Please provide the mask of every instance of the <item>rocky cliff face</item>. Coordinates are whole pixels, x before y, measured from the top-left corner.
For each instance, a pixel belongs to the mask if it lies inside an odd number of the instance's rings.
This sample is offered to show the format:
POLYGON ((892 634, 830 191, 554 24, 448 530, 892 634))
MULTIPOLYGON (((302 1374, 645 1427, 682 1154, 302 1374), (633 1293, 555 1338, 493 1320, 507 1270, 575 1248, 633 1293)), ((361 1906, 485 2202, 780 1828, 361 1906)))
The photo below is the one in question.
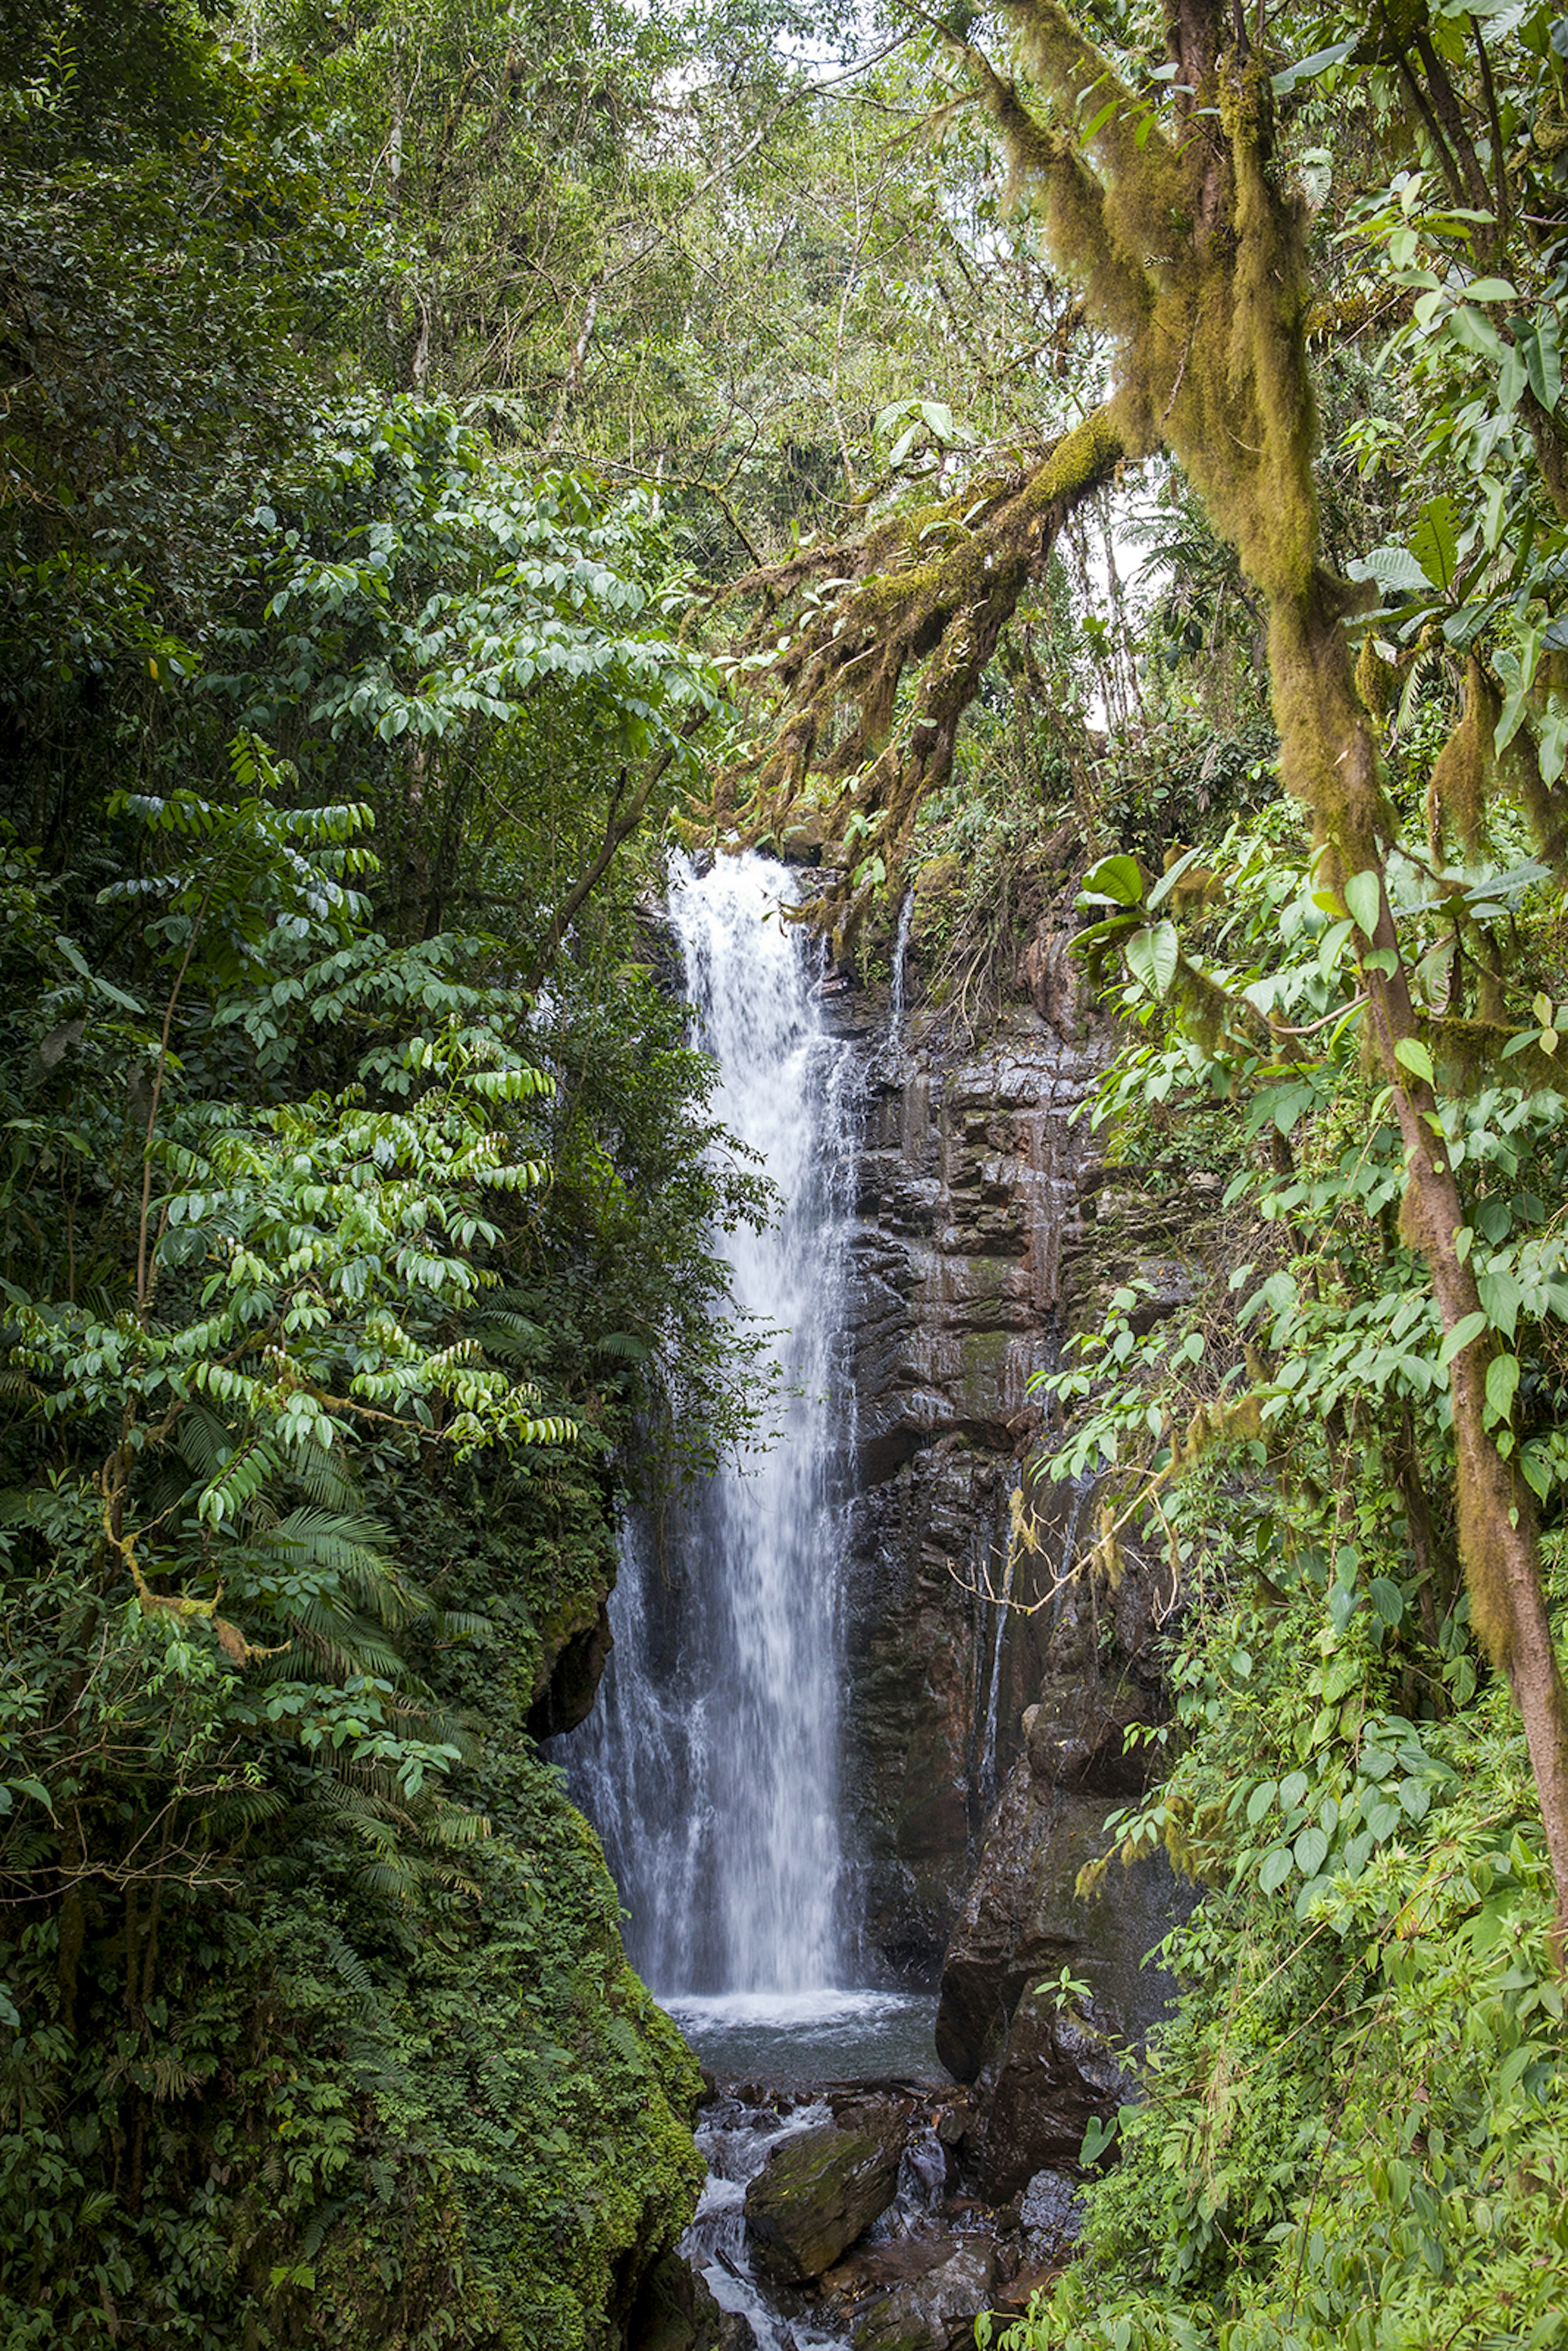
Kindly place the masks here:
MULTIPOLYGON (((1021 1711, 1037 1692, 1040 1625, 997 1604, 1008 1574, 1009 1519, 1038 1412, 1027 1382, 1057 1359, 1074 1253, 1082 1248, 1088 1138, 1069 1122, 1098 1070, 1099 1049, 1019 1007, 977 1050, 954 1043, 940 1022, 914 1018, 900 1039, 879 1038, 866 1051, 867 1105, 850 1292, 857 1472, 849 1581, 848 1783, 864 1867, 868 1940, 886 1966, 910 1980, 933 1982, 987 1813, 1019 1750, 1021 1711)), ((1044 1561, 1031 1562, 1014 1598, 1037 1599, 1044 1561)), ((1051 1556, 1060 1563, 1066 1518, 1051 1556)))
POLYGON ((838 1014, 862 1047, 866 1100, 850 1305, 858 1487, 850 1535, 846 1790, 862 1870, 868 1959, 904 1981, 943 1990, 942 2056, 952 2071, 994 2093, 1009 2071, 1043 2075, 1019 2007, 1043 1970, 1087 1977, 1112 2027, 1137 2032, 1164 1996, 1136 1964, 1168 1924, 1173 1889, 1162 1865, 1114 1875, 1092 1906, 1074 1898, 1076 1871, 1102 1844, 1104 1816, 1137 1782, 1122 1738, 1126 1723, 1158 1717, 1160 1579, 1135 1571, 1114 1594, 1061 1579, 1072 1560, 1088 1497, 1064 1489, 1019 1490, 1042 1415, 1028 1384, 1118 1283, 1135 1274, 1152 1282, 1151 1317, 1186 1301, 1197 1269, 1187 1201, 1160 1201, 1128 1171, 1107 1171, 1079 1109, 1103 1063, 1111 1040, 1073 1006, 1061 935, 1043 926, 1025 961, 1019 998, 972 1043, 939 1014, 917 1009, 894 1036, 882 1006, 850 995, 838 1014), (1021 1499, 1042 1531, 1038 1552, 1008 1540, 1021 1499), (1020 2048, 1007 2054, 1015 2014, 1020 2048))

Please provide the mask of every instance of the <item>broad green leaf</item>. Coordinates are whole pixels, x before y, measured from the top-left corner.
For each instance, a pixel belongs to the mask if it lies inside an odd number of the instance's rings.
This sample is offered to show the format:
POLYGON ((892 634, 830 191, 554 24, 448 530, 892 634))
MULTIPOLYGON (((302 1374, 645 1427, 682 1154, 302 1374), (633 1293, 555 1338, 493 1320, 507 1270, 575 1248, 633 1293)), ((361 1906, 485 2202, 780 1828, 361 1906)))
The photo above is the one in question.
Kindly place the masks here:
POLYGON ((1532 392, 1548 412, 1555 409, 1563 394, 1563 371, 1556 319, 1552 308, 1542 308, 1532 325, 1521 326, 1516 332, 1516 346, 1522 359, 1532 392))
POLYGON ((1070 952, 1084 953, 1114 937, 1124 935, 1137 925, 1137 914, 1129 912, 1097 922, 1075 935, 1070 943, 1070 952))
POLYGON ((1448 1333, 1443 1342, 1438 1359, 1440 1368, 1448 1368, 1456 1356, 1482 1335, 1489 1327, 1488 1317, 1484 1312, 1477 1311, 1464 1316, 1448 1333))
POLYGON ((1262 1782, 1253 1790, 1247 1805, 1246 1815, 1249 1824, 1256 1826, 1272 1804, 1277 1792, 1275 1782, 1270 1780, 1262 1782))
POLYGON ((1294 1864, 1291 1849, 1288 1845, 1280 1844, 1273 1847, 1265 1855, 1259 1872, 1259 1883, 1261 1890, 1266 1896, 1274 1893, 1291 1876, 1294 1864))
POLYGON ((1486 1384, 1486 1415, 1489 1424, 1508 1420, 1520 1381, 1520 1364, 1516 1355, 1506 1353, 1496 1356, 1488 1366, 1486 1384))
POLYGON ((1200 845, 1189 849, 1172 863, 1149 892, 1146 903, 1150 913, 1158 907, 1169 893, 1204 853, 1200 845))
POLYGON ((1406 548, 1386 545, 1373 549, 1365 558, 1346 567, 1352 580, 1373 580, 1385 595, 1401 596, 1428 590, 1431 584, 1423 567, 1406 548))
POLYGON ((1349 58, 1358 46, 1361 37, 1358 34, 1294 62, 1271 77, 1272 92, 1276 98, 1287 95, 1301 81, 1317 78, 1349 58))
POLYGON ((1423 507, 1411 540, 1411 550, 1433 586, 1445 590, 1452 584, 1461 522, 1454 498, 1444 492, 1423 507))
POLYGON ((1346 919, 1330 924, 1319 943, 1317 959, 1320 976, 1326 979, 1339 961, 1346 943, 1355 926, 1352 921, 1346 919))
POLYGON ((1375 933, 1381 910, 1382 890, 1380 878, 1375 871, 1367 870, 1352 876, 1344 885, 1344 903, 1360 931, 1369 941, 1375 933))
POLYGON ((1176 969, 1178 955, 1177 936, 1174 925, 1167 921, 1134 933, 1124 944, 1124 952, 1130 971, 1151 994, 1161 1000, 1166 996, 1176 969))
POLYGON ((1319 1872, 1327 1854, 1329 1839, 1321 1826, 1313 1824, 1303 1831, 1297 1839, 1293 1850, 1296 1865, 1303 1877, 1311 1878, 1319 1872))
POLYGON ((1448 332, 1462 346, 1499 368, 1504 363, 1507 349, 1497 329, 1482 311, 1462 303, 1450 312, 1448 332))
POLYGON ((1404 1598, 1399 1587, 1390 1577, 1377 1576, 1373 1578, 1370 1587, 1370 1594, 1375 1612, 1385 1624, 1390 1626, 1397 1625, 1404 1614, 1404 1598))
POLYGON ((1101 861, 1084 879, 1082 898, 1131 907, 1140 904, 1144 895, 1144 878, 1136 859, 1122 852, 1101 861))
POLYGON ((1427 1049, 1417 1039, 1400 1039, 1396 1047, 1396 1059, 1400 1067, 1430 1086, 1434 1082, 1435 1075, 1433 1064, 1427 1049))
POLYGON ((1538 2044, 1527 2042, 1521 2043, 1512 2051, 1499 2069, 1493 2083, 1493 2098, 1500 2102, 1513 2091, 1529 2065, 1541 2052, 1538 2044))

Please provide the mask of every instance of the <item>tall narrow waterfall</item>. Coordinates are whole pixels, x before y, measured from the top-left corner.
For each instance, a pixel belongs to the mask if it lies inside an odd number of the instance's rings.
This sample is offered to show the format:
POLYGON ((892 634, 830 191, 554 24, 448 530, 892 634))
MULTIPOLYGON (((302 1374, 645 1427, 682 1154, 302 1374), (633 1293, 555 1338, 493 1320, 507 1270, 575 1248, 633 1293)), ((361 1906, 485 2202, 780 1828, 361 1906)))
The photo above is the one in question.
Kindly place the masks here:
POLYGON ((768 1230, 721 1236, 738 1309, 774 1332, 783 1379, 772 1444, 722 1469, 665 1530, 661 1557, 646 1527, 629 1526, 611 1614, 615 1646, 593 1719, 568 1745, 571 1782, 601 1834, 627 1912, 628 1955, 659 1993, 802 1992, 835 1985, 841 1967, 837 1781, 841 1648, 838 1510, 852 1409, 840 1366, 848 1154, 848 1055, 821 1024, 820 951, 776 913, 792 877, 763 859, 722 856, 706 876, 680 871, 670 902, 700 1039, 721 1066, 716 1114, 761 1160, 783 1198, 781 1219, 768 1230))

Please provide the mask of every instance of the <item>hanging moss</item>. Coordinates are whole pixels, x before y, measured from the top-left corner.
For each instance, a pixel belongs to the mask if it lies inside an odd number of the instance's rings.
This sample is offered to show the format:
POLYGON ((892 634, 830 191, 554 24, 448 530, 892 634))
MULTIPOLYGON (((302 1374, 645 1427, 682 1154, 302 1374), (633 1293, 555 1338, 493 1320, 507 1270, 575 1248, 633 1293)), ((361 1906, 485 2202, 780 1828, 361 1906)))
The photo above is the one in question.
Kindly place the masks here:
MULTIPOLYGON (((836 598, 801 614, 795 631, 781 631, 768 675, 788 714, 769 741, 722 778, 713 804, 716 821, 737 824, 744 791, 749 794, 740 837, 753 842, 779 834, 806 798, 837 833, 858 815, 860 837, 874 838, 884 878, 894 879, 906 858, 920 806, 951 774, 958 727, 1025 590, 1045 563, 1066 515, 1112 475, 1126 452, 1113 415, 1102 409, 1056 443, 1040 464, 977 496, 970 493, 887 520, 868 536, 851 577, 836 598), (912 674, 916 680, 901 716, 899 705, 912 674)), ((809 911, 846 946, 870 910, 879 882, 873 869, 857 883, 852 872, 831 882, 809 911)), ((759 590, 785 574, 797 585, 807 576, 796 557, 788 566, 739 584, 759 590)))
POLYGON ((1472 655, 1468 664, 1463 714, 1433 768, 1427 794, 1428 835, 1435 861, 1446 858, 1448 841, 1457 839, 1466 856, 1478 862, 1489 852, 1485 815, 1486 802, 1497 782, 1497 766, 1493 744, 1501 703, 1478 658, 1472 655))
POLYGON ((1568 877, 1568 799, 1563 794, 1561 778, 1555 788, 1547 785, 1542 772, 1537 744, 1528 725, 1521 729, 1498 760, 1500 787, 1517 798, 1525 813, 1538 853, 1560 882, 1568 877))
POLYGON ((1368 711, 1380 719, 1385 719, 1393 706, 1399 688, 1399 671, 1380 655, 1372 634, 1368 632, 1364 641, 1355 673, 1356 690, 1368 711))

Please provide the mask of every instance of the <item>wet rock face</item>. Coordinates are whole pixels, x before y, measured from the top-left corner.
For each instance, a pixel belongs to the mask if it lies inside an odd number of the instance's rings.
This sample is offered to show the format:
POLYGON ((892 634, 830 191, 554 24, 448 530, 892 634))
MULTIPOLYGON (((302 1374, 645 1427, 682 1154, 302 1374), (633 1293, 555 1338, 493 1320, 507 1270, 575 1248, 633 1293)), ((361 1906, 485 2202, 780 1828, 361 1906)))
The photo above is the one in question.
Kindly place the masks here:
MULTIPOLYGON (((857 1457, 849 1578, 847 1790, 865 1868, 868 1938, 880 1963, 907 1981, 933 1984, 986 1815, 1021 1742, 1021 1713, 1039 1687, 1040 1654, 1033 1619, 1003 1617, 988 1593, 1005 1582, 1010 1502, 1040 1413, 1028 1390, 1031 1373, 1054 1362, 1085 1230, 1082 1207, 1092 1162, 1085 1128, 1067 1124, 1100 1068, 1105 1045, 1019 1004, 980 1048, 960 1050, 918 1016, 897 1043, 865 1019, 865 1139, 856 1178, 860 1225, 852 1245, 850 1309, 857 1457)), ((1029 1562, 1018 1597, 1035 1597, 1029 1562)), ((1066 1503, 1054 1512, 1058 1540, 1065 1531, 1066 1503)))
POLYGON ((1134 2078, 1116 2060, 1111 2040, 1088 2015, 1058 2009, 1051 1994, 1026 1994, 1015 2012, 1000 2052, 986 2076, 987 2100, 971 2161, 981 2193, 997 2202, 1019 2194, 1045 2164, 1075 2165, 1088 2125, 1134 2095, 1134 2078))
POLYGON ((567 1616, 559 1626, 547 1628, 546 1646, 527 1727, 531 1737, 540 1740, 574 1729, 591 1713, 612 1642, 606 1598, 596 1594, 580 1603, 575 1614, 567 1616))
POLYGON ((1091 2117, 1109 2115, 1133 2090, 1117 2053, 1141 2040, 1176 1991, 1167 1975, 1144 1963, 1190 1900, 1160 1855, 1113 1871, 1093 1897, 1080 1899, 1074 1886, 1080 1869, 1107 1849, 1106 1814, 1149 1784, 1165 1762, 1161 1746, 1148 1736, 1165 1714, 1157 1667, 1163 1569, 1135 1565, 1112 1593, 1085 1579, 1064 1596, 1037 1702, 1023 1714, 1025 1746, 994 1813, 945 1960, 935 2039, 944 2064, 977 2091, 977 2115, 963 2146, 982 2193, 996 2200, 1016 2194, 1041 2166, 1075 2162, 1091 2117), (1092 1992, 1086 2005, 1061 1984, 1062 1971, 1092 1992))
POLYGON ((657 2261, 643 2281, 626 2328, 626 2351, 755 2351, 756 2336, 744 2319, 721 2310, 705 2280, 674 2252, 657 2261))
POLYGON ((1004 2046, 1026 1990, 1067 1970, 1075 1980, 1087 1980, 1121 2029, 1140 2039, 1172 1991, 1168 1978, 1141 1963, 1171 1926, 1182 1901, 1168 1866, 1160 1855, 1113 1872, 1092 1899, 1080 1900, 1075 1890, 1079 1871, 1106 1850, 1106 1814, 1145 1784, 1162 1756, 1156 1745, 1124 1746, 1126 1724, 1146 1722, 1160 1712, 1159 1697, 1125 1672, 1098 1690, 1071 1675, 1044 1684, 1048 1696, 1025 1713, 1026 1752, 1014 1766, 994 1814, 945 1958, 936 2032, 937 2053, 956 2079, 974 2083, 1004 2046))
MULTIPOLYGON (((978 1046, 956 1045, 937 1018, 917 1011, 894 1040, 883 1008, 856 995, 833 1015, 860 1042, 866 1108, 849 1301, 858 1494, 852 1511, 848 1575, 845 1791, 852 1847, 861 1857, 868 1965, 918 1987, 935 1986, 994 1809, 1025 1749, 1024 1717, 1033 1707, 1039 1775, 1065 1791, 1121 1802, 1143 1782, 1124 1734, 1155 1711, 1152 1648, 1162 1594, 1135 1577, 1092 1600, 1054 1587, 1078 1543, 1088 1498, 1061 1489, 1030 1495, 1041 1544, 1009 1561, 1009 1524, 1040 1411, 1028 1386, 1072 1329, 1098 1323, 1109 1291, 1134 1277, 1152 1285, 1139 1315, 1146 1324, 1186 1303, 1200 1272, 1202 1196, 1149 1189, 1137 1170, 1103 1168, 1086 1120, 1070 1123, 1094 1083, 1113 1040, 1071 1003, 1063 932, 1044 925, 1024 976, 1031 998, 1006 1010, 978 1046), (1063 1752, 1047 1767, 1042 1749, 1054 1740, 1063 1752)), ((1055 1844, 1070 1886, 1093 1824, 1093 1804, 1061 1826, 1055 1844)))
POLYGON ((760 2266, 774 2278, 787 2283, 803 2283, 820 2277, 892 2201, 897 2187, 900 2155, 897 2144, 885 2137, 826 2123, 785 2139, 747 2189, 744 2208, 760 2266))

